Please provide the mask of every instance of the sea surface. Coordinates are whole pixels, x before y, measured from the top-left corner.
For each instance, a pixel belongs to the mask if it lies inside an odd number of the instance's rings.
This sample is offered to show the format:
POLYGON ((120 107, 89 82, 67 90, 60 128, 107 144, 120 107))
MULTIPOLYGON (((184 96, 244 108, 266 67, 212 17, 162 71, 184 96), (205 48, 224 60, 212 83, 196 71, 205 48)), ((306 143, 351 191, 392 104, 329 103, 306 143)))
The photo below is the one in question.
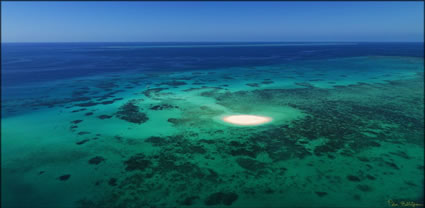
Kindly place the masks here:
POLYGON ((187 43, 2 43, 1 60, 1 205, 6 208, 25 207, 37 208, 48 207, 114 208, 119 207, 289 207, 392 207, 406 203, 424 205, 424 43, 187 43), (239 126, 222 121, 223 116, 245 114, 272 117, 272 122, 255 126, 239 126))

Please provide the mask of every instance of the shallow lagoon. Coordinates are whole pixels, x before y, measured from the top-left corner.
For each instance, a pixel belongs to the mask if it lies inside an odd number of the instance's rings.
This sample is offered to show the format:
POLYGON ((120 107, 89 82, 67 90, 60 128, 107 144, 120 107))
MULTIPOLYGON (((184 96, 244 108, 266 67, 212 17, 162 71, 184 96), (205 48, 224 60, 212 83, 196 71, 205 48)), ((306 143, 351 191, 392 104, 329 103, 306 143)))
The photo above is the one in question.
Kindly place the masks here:
POLYGON ((242 66, 190 68, 185 70, 108 72, 48 82, 32 83, 27 86, 14 85, 3 88, 2 118, 2 206, 7 207, 25 206, 40 207, 223 207, 388 207, 388 200, 423 203, 424 174, 424 78, 423 57, 363 55, 357 56, 307 59, 242 66), (271 122, 257 126, 239 126, 223 123, 222 116, 239 114, 259 115, 274 118, 271 122))

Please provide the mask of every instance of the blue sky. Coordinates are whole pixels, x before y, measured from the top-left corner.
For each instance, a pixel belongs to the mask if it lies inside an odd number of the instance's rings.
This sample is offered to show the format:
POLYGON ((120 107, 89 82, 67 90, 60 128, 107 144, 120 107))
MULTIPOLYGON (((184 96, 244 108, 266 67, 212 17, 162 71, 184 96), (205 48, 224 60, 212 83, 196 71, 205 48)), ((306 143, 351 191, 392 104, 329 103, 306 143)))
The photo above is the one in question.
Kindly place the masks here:
POLYGON ((422 42, 424 34, 423 10, 424 2, 244 2, 84 2, 2 2, 2 25, 2 42, 124 42, 205 41, 418 41, 422 42))

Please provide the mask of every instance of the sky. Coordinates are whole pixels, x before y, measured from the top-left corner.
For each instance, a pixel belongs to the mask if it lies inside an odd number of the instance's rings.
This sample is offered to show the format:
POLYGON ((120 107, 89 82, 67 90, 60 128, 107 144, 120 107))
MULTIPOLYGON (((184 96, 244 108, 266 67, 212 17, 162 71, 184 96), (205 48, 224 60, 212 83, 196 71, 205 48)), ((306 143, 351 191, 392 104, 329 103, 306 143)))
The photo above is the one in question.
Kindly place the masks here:
POLYGON ((283 1, 261 2, 168 2, 164 1, 156 2, 81 2, 77 1, 57 2, 1 2, 1 30, 2 42, 184 42, 259 41, 307 42, 311 41, 336 42, 389 42, 393 41, 402 42, 423 42, 424 36, 424 3, 420 1, 412 2, 324 2, 287 2, 283 1))

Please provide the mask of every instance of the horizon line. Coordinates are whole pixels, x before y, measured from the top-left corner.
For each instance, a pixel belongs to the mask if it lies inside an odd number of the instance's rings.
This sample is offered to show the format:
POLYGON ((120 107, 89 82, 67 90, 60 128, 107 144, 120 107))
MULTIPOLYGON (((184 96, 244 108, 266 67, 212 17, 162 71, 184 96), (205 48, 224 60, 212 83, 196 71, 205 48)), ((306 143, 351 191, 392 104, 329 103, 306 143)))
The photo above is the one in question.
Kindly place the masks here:
POLYGON ((55 41, 49 42, 37 41, 33 42, 27 41, 29 42, 7 41, 8 42, 1 41, 2 45, 4 43, 424 43, 424 41, 55 41))

